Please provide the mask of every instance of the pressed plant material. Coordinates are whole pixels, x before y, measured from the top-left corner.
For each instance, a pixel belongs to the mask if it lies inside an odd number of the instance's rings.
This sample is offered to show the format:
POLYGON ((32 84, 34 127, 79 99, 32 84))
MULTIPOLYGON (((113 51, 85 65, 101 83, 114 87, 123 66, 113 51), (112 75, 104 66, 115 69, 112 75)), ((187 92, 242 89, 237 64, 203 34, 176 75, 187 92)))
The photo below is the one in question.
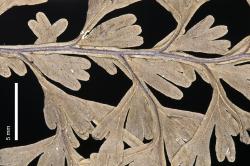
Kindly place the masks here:
MULTIPOLYGON (((29 27, 37 37, 34 45, 0 46, 0 75, 8 78, 11 74, 11 70, 21 76, 25 75, 28 67, 33 71, 42 87, 44 94, 44 115, 47 126, 52 130, 57 130, 55 135, 33 144, 17 147, 5 148, 0 150, 0 165, 26 166, 39 155, 38 166, 63 166, 66 160, 69 166, 166 166, 166 156, 173 166, 207 166, 211 165, 211 161, 209 145, 213 130, 215 130, 216 142, 215 149, 218 161, 222 162, 226 159, 231 162, 235 161, 236 151, 232 136, 240 135, 240 141, 250 145, 250 138, 248 134, 250 127, 250 113, 243 110, 230 101, 221 83, 223 80, 250 100, 250 63, 250 36, 247 36, 230 50, 230 41, 221 39, 227 32, 227 26, 223 25, 214 26, 214 17, 210 15, 201 20, 189 29, 185 28, 194 14, 200 6, 207 2, 207 0, 155 0, 171 13, 177 22, 176 29, 150 49, 130 49, 143 44, 143 38, 139 36, 142 30, 139 25, 135 25, 136 16, 132 14, 127 14, 116 17, 97 25, 102 18, 111 11, 125 7, 134 3, 139 0, 89 0, 86 22, 81 33, 75 40, 62 43, 56 42, 58 37, 66 30, 68 23, 66 19, 61 19, 52 24, 44 13, 38 12, 35 19, 28 22, 29 27), (79 90, 81 86, 79 80, 88 81, 91 76, 87 71, 92 65, 87 56, 112 75, 117 74, 117 68, 121 69, 133 83, 117 106, 113 106, 83 99, 68 94, 52 83, 51 79, 72 90, 79 90), (184 96, 180 87, 188 88, 196 79, 196 73, 213 88, 213 92, 209 107, 205 114, 170 108, 162 106, 151 91, 149 86, 168 97, 179 100, 184 96), (84 158, 75 149, 80 146, 75 134, 85 141, 91 134, 94 139, 106 139, 97 153, 92 153, 89 158, 84 158), (198 58, 193 56, 191 52, 198 52, 221 55, 217 58, 198 58), (124 142, 130 147, 124 148, 124 142), (144 139, 151 140, 145 143, 144 139)), ((14 6, 42 4, 47 0, 0 0, 0 15, 14 6)))

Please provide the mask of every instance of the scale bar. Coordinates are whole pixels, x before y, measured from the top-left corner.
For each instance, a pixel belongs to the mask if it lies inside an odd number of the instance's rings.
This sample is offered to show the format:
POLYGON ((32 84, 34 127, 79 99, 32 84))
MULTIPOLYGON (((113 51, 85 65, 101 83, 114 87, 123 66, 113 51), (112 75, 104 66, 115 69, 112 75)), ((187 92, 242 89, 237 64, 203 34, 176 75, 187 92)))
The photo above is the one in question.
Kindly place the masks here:
POLYGON ((15 98, 14 96, 15 100, 15 109, 14 107, 15 111, 15 123, 14 126, 15 124, 14 131, 15 131, 14 136, 14 140, 16 140, 17 142, 18 138, 18 83, 15 83, 15 98))

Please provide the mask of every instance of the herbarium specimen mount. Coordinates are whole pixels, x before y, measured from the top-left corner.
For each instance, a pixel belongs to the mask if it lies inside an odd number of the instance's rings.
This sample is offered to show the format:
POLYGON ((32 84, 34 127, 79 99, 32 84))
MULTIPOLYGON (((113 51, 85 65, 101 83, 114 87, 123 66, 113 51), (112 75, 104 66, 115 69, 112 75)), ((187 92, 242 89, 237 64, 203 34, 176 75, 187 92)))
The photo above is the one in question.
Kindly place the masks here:
MULTIPOLYGON (((61 19, 52 24, 44 13, 38 12, 35 19, 28 22, 29 27, 38 38, 33 45, 0 46, 0 75, 8 78, 11 74, 11 70, 21 76, 25 75, 29 66, 39 81, 44 93, 44 115, 47 126, 52 130, 56 130, 56 135, 30 145, 0 149, 0 165, 15 166, 26 166, 35 158, 40 155, 38 163, 39 166, 62 166, 66 163, 73 166, 166 166, 166 156, 173 166, 211 166, 211 161, 209 144, 212 132, 215 131, 216 141, 215 151, 218 161, 234 161, 236 152, 232 136, 240 135, 240 141, 250 145, 250 138, 248 132, 250 128, 250 114, 237 106, 229 99, 221 82, 223 80, 250 100, 250 36, 247 36, 232 48, 229 40, 219 39, 227 33, 227 26, 221 25, 213 26, 215 17, 209 15, 188 30, 187 25, 199 7, 209 0, 155 0, 172 14, 177 23, 175 30, 169 34, 152 48, 148 49, 131 49, 144 43, 143 38, 139 36, 142 31, 140 25, 135 25, 136 17, 132 14, 121 15, 99 24, 100 20, 108 13, 135 3, 140 0, 89 0, 85 25, 79 36, 75 40, 61 43, 56 40, 66 29, 68 24, 67 19, 61 19), (66 93, 49 80, 53 80, 72 90, 78 90, 82 87, 78 80, 87 81, 91 77, 87 71, 91 66, 90 58, 112 76, 117 73, 117 68, 123 71, 133 83, 117 106, 113 106, 76 97, 66 93), (165 107, 161 105, 149 87, 154 89, 171 98, 178 100, 184 97, 180 87, 188 88, 196 79, 197 74, 213 88, 213 93, 207 112, 203 114, 165 107), (75 134, 85 141, 91 135, 96 139, 105 139, 98 152, 91 154, 90 158, 84 158, 75 149, 80 146, 75 134), (193 56, 191 52, 198 52, 221 55, 217 58, 200 58, 193 56), (124 149, 124 141, 130 147, 124 149), (143 142, 144 139, 151 140, 147 143, 143 142)), ((0 0, 0 15, 14 6, 29 5, 36 5, 47 2, 47 0, 0 0)))

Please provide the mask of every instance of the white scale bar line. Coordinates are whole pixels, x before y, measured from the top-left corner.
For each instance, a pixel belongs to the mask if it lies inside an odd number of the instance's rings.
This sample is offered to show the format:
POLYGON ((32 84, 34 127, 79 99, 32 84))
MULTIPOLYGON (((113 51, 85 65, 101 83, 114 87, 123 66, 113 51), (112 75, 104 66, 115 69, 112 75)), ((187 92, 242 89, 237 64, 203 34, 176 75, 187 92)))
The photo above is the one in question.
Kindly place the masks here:
POLYGON ((17 142, 18 138, 18 83, 15 83, 15 133, 14 138, 17 142))

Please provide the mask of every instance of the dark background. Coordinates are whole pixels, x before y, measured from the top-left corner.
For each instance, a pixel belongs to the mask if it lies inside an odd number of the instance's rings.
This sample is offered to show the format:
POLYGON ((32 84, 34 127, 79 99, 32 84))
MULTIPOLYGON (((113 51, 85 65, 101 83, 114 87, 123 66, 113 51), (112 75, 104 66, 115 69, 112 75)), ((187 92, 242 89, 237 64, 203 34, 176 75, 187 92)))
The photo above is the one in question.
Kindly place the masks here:
MULTIPOLYGON (((43 113, 43 92, 32 72, 28 68, 28 73, 23 77, 19 77, 14 73, 7 79, 0 76, 0 103, 1 107, 0 114, 0 148, 23 145, 34 143, 50 136, 56 132, 48 129, 45 123, 43 113), (19 82, 19 140, 14 142, 14 83, 19 82), (5 141, 6 133, 6 126, 11 126, 11 141, 5 141)), ((69 20, 69 25, 66 31, 59 37, 58 41, 68 41, 77 37, 84 25, 87 6, 87 0, 48 0, 49 2, 41 5, 16 7, 9 10, 0 16, 0 45, 32 44, 37 39, 27 25, 28 20, 35 19, 36 12, 41 11, 45 13, 52 23, 61 18, 65 18, 69 20)), ((200 8, 188 25, 188 29, 206 16, 210 14, 215 17, 215 25, 227 25, 229 30, 228 34, 224 38, 230 40, 233 46, 246 36, 250 34, 250 8, 245 0, 212 0, 200 8)), ((143 31, 141 35, 144 37, 145 44, 137 48, 150 48, 172 31, 176 27, 176 23, 172 15, 168 12, 159 4, 153 0, 142 0, 142 1, 129 6, 123 9, 117 10, 104 17, 101 22, 109 19, 113 17, 128 13, 132 13, 136 15, 138 19, 137 24, 141 25, 143 31)), ((83 85, 80 91, 75 92, 58 85, 60 87, 68 93, 85 99, 92 100, 113 105, 117 105, 125 93, 132 84, 120 70, 117 75, 112 76, 108 75, 102 68, 93 63, 92 67, 89 71, 91 76, 89 82, 82 82, 83 85)), ((211 100, 212 88, 198 76, 198 79, 192 84, 190 88, 182 88, 184 95, 183 100, 177 101, 166 97, 154 90, 153 91, 159 100, 164 106, 183 109, 196 112, 205 113, 211 100)), ((230 163, 226 161, 219 163, 216 159, 215 150, 215 135, 213 133, 210 145, 212 158, 212 165, 245 166, 250 164, 250 147, 240 142, 238 136, 234 138, 237 150, 235 163, 230 163)), ((225 83, 222 83, 228 93, 228 97, 237 105, 246 111, 250 111, 250 103, 245 97, 225 83)), ((85 141, 80 140, 82 146, 76 150, 85 157, 89 157, 90 153, 97 152, 100 146, 103 141, 95 141, 91 138, 85 141)), ((215 57, 212 55, 197 53, 194 56, 203 57, 215 57)), ((36 165, 37 159, 29 165, 36 165)))

